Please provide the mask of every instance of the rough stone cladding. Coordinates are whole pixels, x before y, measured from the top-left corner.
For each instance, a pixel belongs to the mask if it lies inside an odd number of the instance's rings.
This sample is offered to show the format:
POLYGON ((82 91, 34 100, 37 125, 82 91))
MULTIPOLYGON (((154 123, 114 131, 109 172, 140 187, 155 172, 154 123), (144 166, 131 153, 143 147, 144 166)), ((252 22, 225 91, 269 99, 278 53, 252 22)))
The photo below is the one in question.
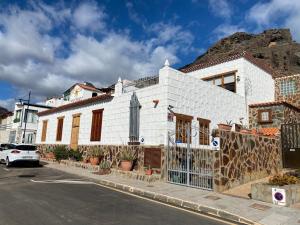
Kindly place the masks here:
MULTIPOLYGON (((156 148, 161 149, 162 154, 161 161, 161 168, 165 168, 164 163, 165 162, 164 157, 164 148, 161 146, 157 146, 135 145, 79 145, 78 147, 78 151, 87 153, 93 149, 91 148, 97 147, 103 150, 104 154, 103 158, 109 161, 111 164, 113 168, 118 168, 120 164, 120 161, 119 156, 122 151, 127 150, 135 152, 135 153, 137 157, 136 161, 134 163, 134 169, 138 170, 139 171, 143 171, 144 169, 144 152, 145 148, 156 148)), ((59 145, 55 144, 40 144, 42 145, 38 145, 38 147, 39 151, 43 154, 47 152, 53 151, 59 145)), ((68 149, 68 145, 64 145, 67 147, 68 149)))
POLYGON ((249 110, 249 128, 251 129, 256 128, 260 129, 261 128, 271 127, 275 127, 280 129, 282 123, 295 123, 300 122, 300 111, 293 108, 291 108, 283 104, 279 104, 277 105, 264 106, 256 107, 250 107, 249 110), (258 120, 258 114, 259 110, 271 110, 272 112, 272 122, 270 123, 259 123, 258 120))
POLYGON ((275 81, 275 100, 278 101, 285 101, 299 108, 300 108, 300 74, 296 74, 298 75, 294 75, 285 77, 277 78, 275 81), (284 80, 291 80, 295 81, 296 87, 296 93, 292 95, 285 96, 281 95, 280 90, 280 82, 284 80))
POLYGON ((268 175, 277 173, 282 167, 282 162, 280 146, 280 139, 248 134, 244 134, 233 132, 224 131, 220 130, 221 145, 220 150, 215 152, 214 175, 214 190, 220 192, 243 184, 248 182, 268 176, 268 175))

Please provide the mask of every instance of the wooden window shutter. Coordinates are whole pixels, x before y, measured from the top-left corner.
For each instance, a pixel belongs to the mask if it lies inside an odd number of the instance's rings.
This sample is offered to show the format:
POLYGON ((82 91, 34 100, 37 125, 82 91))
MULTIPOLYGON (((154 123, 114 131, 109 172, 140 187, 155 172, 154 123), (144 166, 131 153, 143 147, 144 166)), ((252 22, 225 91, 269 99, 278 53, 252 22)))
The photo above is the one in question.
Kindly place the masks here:
POLYGON ((57 127, 56 141, 61 141, 62 139, 63 126, 64 118, 62 117, 63 118, 58 118, 57 127))
POLYGON ((47 127, 48 121, 46 120, 44 120, 43 123, 42 131, 41 142, 45 142, 46 140, 47 127))
POLYGON ((190 136, 189 140, 191 144, 191 123, 193 118, 194 117, 182 114, 175 114, 176 118, 176 141, 180 141, 182 143, 187 143, 187 129, 189 129, 190 131, 190 136))
POLYGON ((103 113, 103 109, 98 109, 100 110, 94 110, 93 112, 92 121, 91 132, 90 141, 100 141, 101 139, 102 121, 103 113))
POLYGON ((199 125, 199 144, 202 145, 209 145, 209 141, 210 133, 209 135, 210 127, 209 129, 210 121, 210 120, 199 118, 198 117, 199 125))

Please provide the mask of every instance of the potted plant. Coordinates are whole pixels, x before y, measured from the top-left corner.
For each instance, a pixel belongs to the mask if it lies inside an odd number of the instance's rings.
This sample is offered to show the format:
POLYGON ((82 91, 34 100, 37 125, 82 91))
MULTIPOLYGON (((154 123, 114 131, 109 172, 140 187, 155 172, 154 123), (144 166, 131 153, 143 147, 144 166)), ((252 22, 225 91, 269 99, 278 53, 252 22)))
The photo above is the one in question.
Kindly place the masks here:
POLYGON ((226 121, 226 124, 222 123, 220 123, 218 124, 218 128, 221 130, 225 130, 230 131, 232 127, 232 121, 226 121))
POLYGON ((62 160, 68 159, 69 155, 68 156, 68 152, 65 146, 57 146, 54 150, 54 154, 55 158, 59 163, 62 160))
POLYGON ((127 149, 126 149, 121 152, 120 153, 119 158, 121 161, 121 167, 123 171, 130 171, 132 169, 133 161, 136 159, 134 151, 127 149))
POLYGON ((82 161, 83 157, 82 156, 82 152, 81 152, 77 150, 70 149, 68 152, 69 160, 76 161, 82 161))
POLYGON ((145 171, 145 174, 150 176, 151 174, 152 176, 153 171, 150 166, 149 164, 148 167, 145 171))
POLYGON ((102 160, 100 164, 99 165, 99 174, 101 175, 108 174, 110 173, 111 163, 107 160, 102 160))
POLYGON ((84 151, 82 155, 83 163, 89 163, 90 161, 90 157, 87 151, 84 151))
POLYGON ((94 146, 96 147, 93 147, 91 151, 89 160, 92 165, 99 165, 100 161, 100 159, 103 155, 103 151, 98 147, 94 146))

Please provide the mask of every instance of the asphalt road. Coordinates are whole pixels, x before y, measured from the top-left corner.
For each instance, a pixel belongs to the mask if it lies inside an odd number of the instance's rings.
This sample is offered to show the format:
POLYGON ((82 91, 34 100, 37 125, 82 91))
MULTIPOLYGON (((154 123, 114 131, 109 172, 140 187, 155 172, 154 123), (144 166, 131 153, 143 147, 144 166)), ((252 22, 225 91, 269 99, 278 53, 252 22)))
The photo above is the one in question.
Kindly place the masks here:
POLYGON ((107 225, 124 225, 128 224, 133 225, 188 225, 201 224, 210 225, 215 224, 220 225, 225 223, 206 217, 139 198, 92 184, 83 182, 79 184, 69 183, 53 183, 53 180, 79 180, 83 181, 83 178, 68 174, 55 170, 44 167, 35 168, 21 167, 12 167, 7 170, 4 165, 0 165, 0 225, 65 225, 69 224, 78 225, 88 225, 92 224, 107 225), (48 183, 43 183, 46 179, 48 183), (30 180, 43 182, 34 182, 30 180))

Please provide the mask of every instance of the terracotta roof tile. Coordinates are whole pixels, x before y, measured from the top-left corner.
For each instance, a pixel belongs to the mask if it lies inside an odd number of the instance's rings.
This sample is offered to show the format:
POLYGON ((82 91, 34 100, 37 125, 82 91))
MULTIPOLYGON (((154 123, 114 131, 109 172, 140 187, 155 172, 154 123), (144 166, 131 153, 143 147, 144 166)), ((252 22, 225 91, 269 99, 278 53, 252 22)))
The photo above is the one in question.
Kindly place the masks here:
POLYGON ((77 107, 82 106, 96 102, 100 102, 105 100, 109 100, 113 98, 114 97, 109 94, 105 94, 86 99, 71 103, 63 105, 58 107, 43 111, 38 113, 38 116, 43 116, 48 115, 65 110, 71 109, 77 107))
POLYGON ((268 127, 266 128, 261 128, 259 129, 259 133, 263 134, 261 135, 270 136, 278 136, 280 133, 279 129, 275 127, 268 127))
POLYGON ((266 102, 251 104, 248 106, 252 108, 255 107, 262 107, 271 106, 280 105, 284 105, 290 108, 292 108, 297 111, 300 111, 300 108, 285 101, 274 101, 272 102, 266 102))
POLYGON ((210 61, 206 63, 195 64, 182 69, 180 70, 185 73, 186 73, 198 70, 209 67, 219 64, 227 62, 241 58, 245 58, 246 59, 250 62, 254 64, 266 72, 274 76, 275 77, 279 75, 270 67, 270 66, 263 62, 259 60, 254 57, 249 53, 245 51, 239 53, 223 58, 222 58, 215 60, 210 61))

